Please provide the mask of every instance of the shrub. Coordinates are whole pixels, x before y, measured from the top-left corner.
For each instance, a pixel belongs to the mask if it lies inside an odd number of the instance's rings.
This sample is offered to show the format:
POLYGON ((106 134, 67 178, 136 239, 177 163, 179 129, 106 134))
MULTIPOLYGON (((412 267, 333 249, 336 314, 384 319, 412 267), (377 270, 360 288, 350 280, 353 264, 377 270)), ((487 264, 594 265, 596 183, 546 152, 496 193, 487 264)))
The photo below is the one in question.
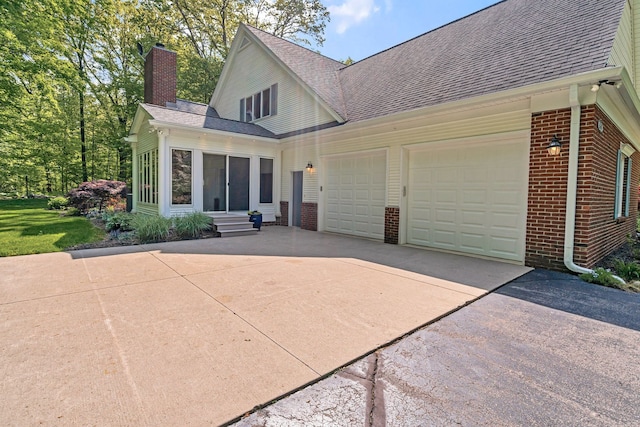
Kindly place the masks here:
POLYGON ((640 280, 640 264, 632 261, 630 262, 626 262, 620 259, 616 259, 614 262, 614 268, 618 276, 622 278, 626 281, 640 280))
POLYGON ((138 239, 141 243, 152 243, 166 240, 173 220, 161 216, 145 215, 140 214, 135 216, 131 224, 136 232, 138 239))
POLYGON ((599 284, 603 286, 616 288, 620 288, 623 284, 618 281, 611 272, 601 267, 594 269, 592 273, 584 273, 579 276, 581 279, 589 283, 599 284))
POLYGON ((195 212, 183 216, 174 218, 174 227, 177 235, 182 238, 188 237, 195 238, 200 236, 203 231, 212 229, 212 218, 201 212, 195 212))
POLYGON ((69 200, 69 204, 84 213, 93 208, 97 208, 100 212, 107 203, 118 203, 121 199, 126 197, 126 183, 120 181, 96 180, 97 181, 86 182, 82 183, 79 187, 70 191, 68 195, 69 200))
POLYGON ((103 214, 103 220, 105 221, 105 225, 106 231, 113 231, 117 230, 122 231, 129 231, 133 230, 132 223, 135 215, 125 212, 114 212, 112 213, 107 213, 103 214))
POLYGON ((68 206, 69 200, 65 197, 61 196, 57 196, 49 200, 47 204, 47 208, 50 210, 59 210, 63 209, 68 206))
POLYGON ((80 216, 81 214, 81 213, 77 208, 73 207, 69 207, 64 213, 64 216, 80 216))

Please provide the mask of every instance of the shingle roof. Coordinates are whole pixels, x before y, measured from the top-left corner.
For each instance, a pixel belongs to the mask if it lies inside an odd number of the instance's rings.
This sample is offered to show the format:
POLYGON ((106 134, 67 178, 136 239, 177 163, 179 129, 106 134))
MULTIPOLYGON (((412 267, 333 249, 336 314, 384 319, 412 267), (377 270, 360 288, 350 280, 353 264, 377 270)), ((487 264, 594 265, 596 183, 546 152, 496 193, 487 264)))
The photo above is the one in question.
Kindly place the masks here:
POLYGON ((198 128, 216 130, 254 136, 274 138, 275 134, 255 124, 242 122, 220 118, 217 112, 208 105, 181 100, 177 100, 175 107, 163 107, 151 104, 140 104, 154 119, 163 122, 194 127, 198 128))
POLYGON ((606 67, 608 59, 626 0, 506 0, 346 67, 341 63, 251 27, 246 27, 255 35, 296 74, 304 81, 342 117, 353 122, 533 84, 606 67))
POLYGON ((349 121, 357 121, 532 84, 602 68, 606 66, 626 0, 506 0, 354 64, 339 73, 349 121))
POLYGON ((345 108, 340 88, 337 72, 346 66, 342 63, 324 56, 305 48, 250 26, 244 26, 254 35, 303 81, 341 117, 345 118, 345 108))

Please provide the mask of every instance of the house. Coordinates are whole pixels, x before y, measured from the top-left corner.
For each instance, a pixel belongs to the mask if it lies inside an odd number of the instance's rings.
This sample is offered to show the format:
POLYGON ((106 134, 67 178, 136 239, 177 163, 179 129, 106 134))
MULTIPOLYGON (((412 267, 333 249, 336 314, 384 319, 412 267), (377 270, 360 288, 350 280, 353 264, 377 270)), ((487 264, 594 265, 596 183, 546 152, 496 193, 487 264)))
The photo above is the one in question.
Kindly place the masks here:
POLYGON ((176 54, 157 45, 147 54, 145 74, 145 102, 139 106, 129 137, 134 157, 134 211, 169 216, 200 210, 217 217, 262 211, 265 222, 488 257, 538 267, 584 271, 625 242, 626 235, 635 232, 640 174, 640 0, 506 0, 348 66, 251 27, 240 25, 219 81, 208 106, 176 99, 176 54))

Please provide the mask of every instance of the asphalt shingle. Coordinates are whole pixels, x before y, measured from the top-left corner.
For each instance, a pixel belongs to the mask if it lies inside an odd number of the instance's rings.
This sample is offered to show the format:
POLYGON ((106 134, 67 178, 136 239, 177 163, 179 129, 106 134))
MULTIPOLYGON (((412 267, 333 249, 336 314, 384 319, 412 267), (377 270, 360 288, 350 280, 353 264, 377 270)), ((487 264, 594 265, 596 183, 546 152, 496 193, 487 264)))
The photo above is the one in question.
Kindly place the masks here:
POLYGON ((338 113, 347 120, 353 122, 458 100, 546 81, 606 67, 623 9, 626 0, 506 0, 358 62, 348 67, 314 52, 251 27, 246 27, 255 35, 297 75, 338 113))
POLYGON ((208 105, 181 100, 177 100, 175 106, 163 107, 151 104, 140 104, 154 119, 162 122, 188 126, 198 128, 216 130, 254 136, 273 138, 276 136, 273 133, 255 124, 242 122, 220 118, 217 112, 208 105))

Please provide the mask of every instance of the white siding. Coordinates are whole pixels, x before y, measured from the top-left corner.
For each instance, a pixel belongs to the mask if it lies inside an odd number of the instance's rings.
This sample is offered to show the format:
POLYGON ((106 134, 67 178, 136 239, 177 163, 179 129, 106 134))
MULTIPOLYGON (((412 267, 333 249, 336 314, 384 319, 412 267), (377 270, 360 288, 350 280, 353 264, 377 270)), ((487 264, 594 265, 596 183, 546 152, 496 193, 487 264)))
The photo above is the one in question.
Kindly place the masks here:
MULTIPOLYGON (((516 105, 508 112, 489 114, 490 110, 486 109, 483 117, 468 117, 474 113, 469 111, 458 117, 453 114, 431 120, 427 118, 419 125, 403 128, 401 124, 391 124, 372 131, 366 130, 349 134, 344 126, 345 131, 340 133, 345 137, 335 136, 327 139, 317 134, 298 137, 283 150, 282 200, 289 200, 291 171, 303 170, 309 160, 315 165, 320 165, 320 157, 330 155, 354 153, 367 150, 388 149, 387 206, 400 206, 402 187, 401 165, 402 155, 402 147, 409 144, 415 144, 477 136, 497 134, 530 128, 531 114, 529 109, 523 110, 520 105, 516 105)), ((313 174, 304 173, 304 202, 317 202, 319 198, 319 189, 323 171, 317 167, 313 174)))
POLYGON ((137 150, 138 154, 142 154, 151 150, 158 148, 158 138, 156 132, 150 132, 150 126, 146 120, 141 126, 139 131, 137 135, 138 140, 137 145, 137 150))
POLYGON ((626 2, 624 10, 614 42, 610 56, 608 61, 609 65, 624 66, 627 70, 633 82, 637 86, 636 70, 635 61, 636 61, 635 54, 636 48, 634 33, 634 22, 636 18, 631 6, 630 2, 626 2))
POLYGON ((239 120, 240 116, 240 99, 250 96, 269 87, 274 83, 278 83, 278 94, 277 115, 259 119, 254 122, 276 134, 281 134, 336 121, 333 117, 288 73, 273 59, 254 43, 237 52, 232 62, 228 62, 227 66, 232 68, 225 70, 227 76, 217 102, 213 106, 223 118, 239 120))

